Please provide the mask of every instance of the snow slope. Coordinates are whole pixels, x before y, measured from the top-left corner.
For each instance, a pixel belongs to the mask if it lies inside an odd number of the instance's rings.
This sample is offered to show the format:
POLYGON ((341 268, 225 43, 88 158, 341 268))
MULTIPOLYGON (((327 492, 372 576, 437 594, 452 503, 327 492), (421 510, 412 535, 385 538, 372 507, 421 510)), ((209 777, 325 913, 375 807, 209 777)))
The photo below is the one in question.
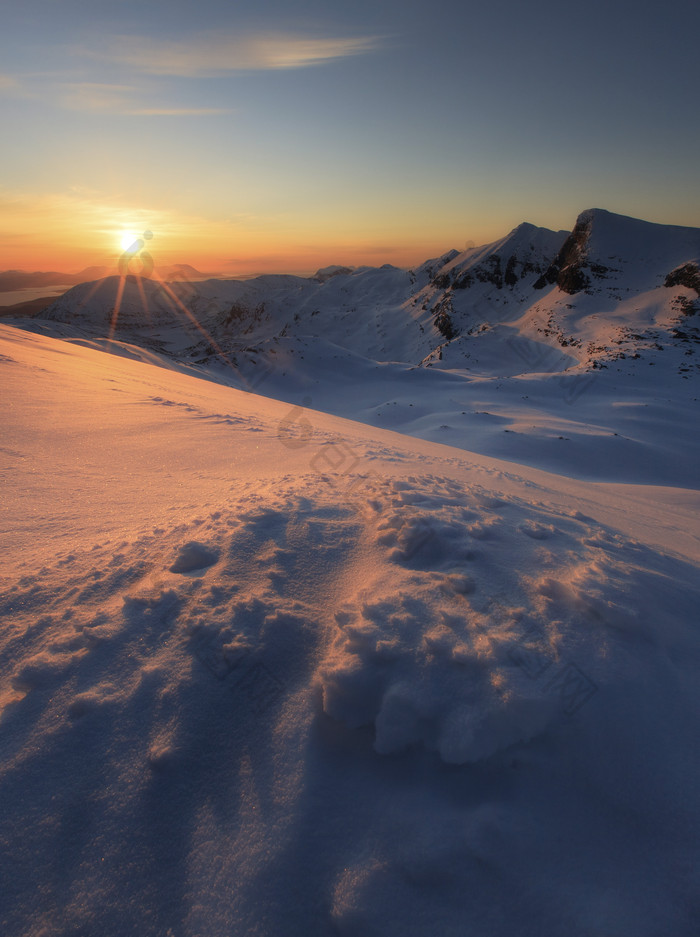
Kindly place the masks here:
POLYGON ((168 371, 123 345, 118 355, 2 325, 0 331, 2 521, 0 603, 0 931, 6 935, 184 937, 250 935, 574 935, 618 937, 694 936, 700 909, 699 713, 700 492, 697 485, 668 487, 584 481, 406 436, 203 380, 184 365, 168 371))

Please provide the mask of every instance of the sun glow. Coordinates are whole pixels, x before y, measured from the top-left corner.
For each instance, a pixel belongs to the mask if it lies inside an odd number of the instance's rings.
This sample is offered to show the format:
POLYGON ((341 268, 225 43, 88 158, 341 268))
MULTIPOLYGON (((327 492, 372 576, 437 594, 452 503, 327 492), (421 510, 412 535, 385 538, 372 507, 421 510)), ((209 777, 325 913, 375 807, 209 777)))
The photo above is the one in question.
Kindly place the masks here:
POLYGON ((139 239, 138 235, 131 232, 123 232, 120 238, 120 246, 122 251, 126 251, 133 246, 138 239, 139 239))

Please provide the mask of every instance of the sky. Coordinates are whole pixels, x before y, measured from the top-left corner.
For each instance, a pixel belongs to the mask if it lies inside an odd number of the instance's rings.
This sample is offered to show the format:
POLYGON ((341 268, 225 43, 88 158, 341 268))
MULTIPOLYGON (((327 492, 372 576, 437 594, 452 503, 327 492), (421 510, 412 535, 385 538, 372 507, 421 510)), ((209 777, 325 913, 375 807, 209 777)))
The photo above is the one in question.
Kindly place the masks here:
POLYGON ((27 0, 3 8, 0 47, 0 269, 77 271, 94 264, 116 268, 125 243, 149 231, 148 249, 156 264, 183 263, 231 276, 269 271, 307 273, 332 263, 411 266, 448 250, 496 240, 524 220, 557 230, 571 229, 579 212, 594 206, 660 223, 700 226, 698 87, 700 8, 688 2, 634 3, 617 0, 584 3, 446 0, 356 0, 351 5, 305 0, 103 2, 99 0, 27 0))

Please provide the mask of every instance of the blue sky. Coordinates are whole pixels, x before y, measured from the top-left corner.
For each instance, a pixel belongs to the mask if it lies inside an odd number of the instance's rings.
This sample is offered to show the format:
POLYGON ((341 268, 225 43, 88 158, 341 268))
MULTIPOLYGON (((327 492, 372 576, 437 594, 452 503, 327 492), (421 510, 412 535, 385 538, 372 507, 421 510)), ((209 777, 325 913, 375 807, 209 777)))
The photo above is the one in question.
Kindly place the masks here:
POLYGON ((311 2, 89 3, 78 0, 31 1, 4 10, 0 50, 0 107, 4 139, 0 160, 0 267, 56 264, 77 269, 115 250, 122 230, 154 230, 153 248, 166 262, 193 261, 233 274, 262 269, 309 270, 330 262, 414 263, 444 250, 498 237, 523 220, 555 228, 571 228, 579 211, 593 206, 662 222, 700 226, 697 99, 700 76, 696 46, 700 16, 698 8, 674 2, 662 5, 529 3, 358 2, 345 6, 311 2))

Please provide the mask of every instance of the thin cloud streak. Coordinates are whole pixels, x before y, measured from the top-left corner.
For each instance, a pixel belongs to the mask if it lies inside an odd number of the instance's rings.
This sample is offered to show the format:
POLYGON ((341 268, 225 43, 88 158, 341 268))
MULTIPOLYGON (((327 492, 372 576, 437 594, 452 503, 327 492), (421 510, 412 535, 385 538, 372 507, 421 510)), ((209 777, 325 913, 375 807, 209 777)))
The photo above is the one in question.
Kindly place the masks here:
POLYGON ((209 77, 237 71, 298 69, 326 64, 339 59, 374 52, 381 46, 380 37, 328 38, 309 38, 296 35, 270 34, 244 37, 198 36, 187 42, 160 41, 143 37, 125 36, 115 37, 107 46, 94 51, 79 49, 81 53, 126 66, 139 73, 185 77, 209 77))
POLYGON ((231 113, 231 109, 204 107, 177 107, 166 105, 137 106, 136 101, 143 96, 143 90, 133 86, 87 82, 65 84, 63 93, 59 98, 60 105, 66 109, 107 113, 126 116, 207 116, 231 113))
POLYGON ((59 95, 59 102, 62 106, 76 110, 107 111, 123 110, 129 103, 132 95, 136 95, 137 90, 134 86, 89 82, 66 83, 59 95))
POLYGON ((17 80, 13 76, 5 74, 0 74, 0 93, 16 91, 19 87, 17 80))
POLYGON ((207 108, 171 108, 163 107, 161 108, 152 108, 138 109, 122 112, 127 116, 192 116, 196 117, 201 116, 214 116, 234 113, 229 109, 207 108))

